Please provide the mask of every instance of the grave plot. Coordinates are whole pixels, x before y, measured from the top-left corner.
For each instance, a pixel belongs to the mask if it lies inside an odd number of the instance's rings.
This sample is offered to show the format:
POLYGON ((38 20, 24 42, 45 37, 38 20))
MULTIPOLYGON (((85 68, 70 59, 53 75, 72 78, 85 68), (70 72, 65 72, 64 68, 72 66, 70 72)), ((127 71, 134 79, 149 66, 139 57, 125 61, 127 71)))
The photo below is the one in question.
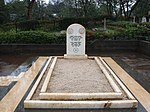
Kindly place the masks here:
POLYGON ((121 99, 122 95, 121 91, 119 89, 112 79, 111 81, 109 76, 106 77, 101 71, 98 66, 97 64, 100 61, 96 58, 98 60, 94 61, 96 60, 93 58, 85 60, 58 59, 60 58, 55 57, 51 67, 52 69, 54 68, 54 70, 52 74, 51 70, 46 77, 46 78, 42 87, 40 95, 40 99, 60 100, 84 100, 103 99, 121 99), (57 62, 56 64, 56 60, 57 58, 57 62), (99 61, 97 63, 96 62, 96 61, 99 61), (55 65, 55 69, 54 66, 54 64, 55 65), (107 80, 108 78, 108 82, 107 80))
POLYGON ((127 89, 119 79, 109 67, 101 57, 88 57, 85 53, 85 29, 82 25, 76 24, 71 24, 67 29, 67 47, 66 54, 63 56, 58 57, 58 56, 53 57, 49 57, 49 58, 45 66, 41 72, 36 82, 30 92, 28 96, 24 102, 25 109, 30 111, 40 109, 87 109, 116 108, 124 108, 128 109, 137 107, 137 102, 130 92, 127 89))
POLYGON ((51 108, 57 109, 55 108, 68 108, 72 109, 77 108, 136 108, 137 106, 137 102, 130 92, 127 89, 124 85, 109 67, 104 61, 101 57, 90 57, 86 59, 67 59, 63 57, 49 57, 49 59, 46 64, 33 87, 28 96, 24 102, 24 105, 26 109, 42 108, 46 109, 51 108))

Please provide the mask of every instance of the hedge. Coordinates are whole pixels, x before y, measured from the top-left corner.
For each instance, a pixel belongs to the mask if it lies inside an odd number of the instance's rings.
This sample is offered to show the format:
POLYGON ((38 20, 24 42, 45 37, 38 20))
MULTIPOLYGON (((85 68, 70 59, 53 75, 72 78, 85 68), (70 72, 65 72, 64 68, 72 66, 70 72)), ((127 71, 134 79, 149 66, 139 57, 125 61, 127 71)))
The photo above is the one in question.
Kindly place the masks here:
POLYGON ((137 27, 138 25, 138 23, 136 23, 128 21, 117 21, 115 22, 109 22, 108 25, 119 27, 127 28, 128 27, 137 27))
POLYGON ((57 35, 54 33, 48 33, 40 31, 24 31, 16 33, 14 32, 10 32, 0 33, 0 44, 8 43, 6 44, 14 43, 27 44, 31 43, 32 44, 44 44, 59 43, 64 43, 65 41, 65 37, 64 39, 61 35, 57 35))
MULTIPOLYGON (((92 30, 96 27, 89 29, 86 27, 84 28, 88 29, 86 32, 86 38, 87 42, 90 42, 96 40, 94 39, 105 40, 145 40, 150 41, 150 32, 149 23, 143 23, 139 24, 125 21, 121 21, 117 22, 111 22, 107 23, 107 29, 106 31, 102 30, 104 28, 100 27, 96 28, 96 30, 92 30)), ((54 44, 52 43, 59 44, 66 43, 66 33, 56 32, 44 32, 43 30, 39 29, 38 30, 30 31, 20 31, 16 33, 13 31, 4 32, 0 32, 0 44, 8 44, 12 43, 29 44, 54 44)), ((49 21, 45 21, 41 23, 44 25, 45 26, 47 26, 46 23, 49 23, 49 21), (45 25, 44 24, 45 23, 45 25)), ((63 20, 65 23, 64 27, 68 27, 69 23, 68 23, 63 20)), ((83 19, 83 20, 80 20, 80 22, 83 21, 83 25, 85 21, 89 21, 88 20, 83 19)), ((74 21, 76 20, 71 20, 74 21)), ((66 21, 68 21, 67 19, 66 21)), ((56 22, 58 22, 57 20, 56 22)), ((38 22, 40 23, 42 22, 38 22)), ((50 27, 49 25, 48 27, 50 27)))

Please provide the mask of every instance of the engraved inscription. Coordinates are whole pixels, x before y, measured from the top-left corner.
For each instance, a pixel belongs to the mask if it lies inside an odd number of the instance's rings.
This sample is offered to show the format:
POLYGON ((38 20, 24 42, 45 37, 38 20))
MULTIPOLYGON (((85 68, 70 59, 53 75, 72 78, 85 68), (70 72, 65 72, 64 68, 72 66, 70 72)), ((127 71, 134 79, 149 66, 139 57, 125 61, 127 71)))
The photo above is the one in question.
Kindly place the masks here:
POLYGON ((83 38, 81 36, 70 36, 71 41, 79 41, 83 38))
POLYGON ((79 47, 81 44, 81 42, 70 42, 72 47, 79 47))
POLYGON ((79 47, 81 46, 81 41, 83 37, 81 36, 70 36, 70 43, 73 48, 73 52, 76 53, 79 51, 79 47))
POLYGON ((79 50, 79 48, 74 48, 73 50, 76 54, 79 50))

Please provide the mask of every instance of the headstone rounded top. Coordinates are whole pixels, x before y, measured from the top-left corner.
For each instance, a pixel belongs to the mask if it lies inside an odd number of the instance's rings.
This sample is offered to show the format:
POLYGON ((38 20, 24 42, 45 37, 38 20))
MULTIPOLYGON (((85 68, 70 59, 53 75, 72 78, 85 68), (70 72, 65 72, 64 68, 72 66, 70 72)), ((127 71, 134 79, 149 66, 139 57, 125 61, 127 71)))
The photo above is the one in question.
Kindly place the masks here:
POLYGON ((75 23, 73 24, 71 24, 67 29, 71 27, 75 27, 73 26, 78 27, 83 27, 84 28, 81 24, 75 23))
POLYGON ((73 24, 71 24, 67 29, 67 33, 70 34, 77 33, 84 34, 85 33, 85 29, 81 24, 75 23, 73 24))

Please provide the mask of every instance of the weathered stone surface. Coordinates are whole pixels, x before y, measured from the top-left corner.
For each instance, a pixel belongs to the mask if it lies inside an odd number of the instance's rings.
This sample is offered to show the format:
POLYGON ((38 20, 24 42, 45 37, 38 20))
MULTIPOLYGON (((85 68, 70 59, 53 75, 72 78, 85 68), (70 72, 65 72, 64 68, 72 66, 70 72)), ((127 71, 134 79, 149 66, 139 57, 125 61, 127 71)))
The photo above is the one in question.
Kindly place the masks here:
POLYGON ((78 24, 74 24, 70 25, 67 29, 67 55, 85 55, 85 29, 82 25, 78 24))

